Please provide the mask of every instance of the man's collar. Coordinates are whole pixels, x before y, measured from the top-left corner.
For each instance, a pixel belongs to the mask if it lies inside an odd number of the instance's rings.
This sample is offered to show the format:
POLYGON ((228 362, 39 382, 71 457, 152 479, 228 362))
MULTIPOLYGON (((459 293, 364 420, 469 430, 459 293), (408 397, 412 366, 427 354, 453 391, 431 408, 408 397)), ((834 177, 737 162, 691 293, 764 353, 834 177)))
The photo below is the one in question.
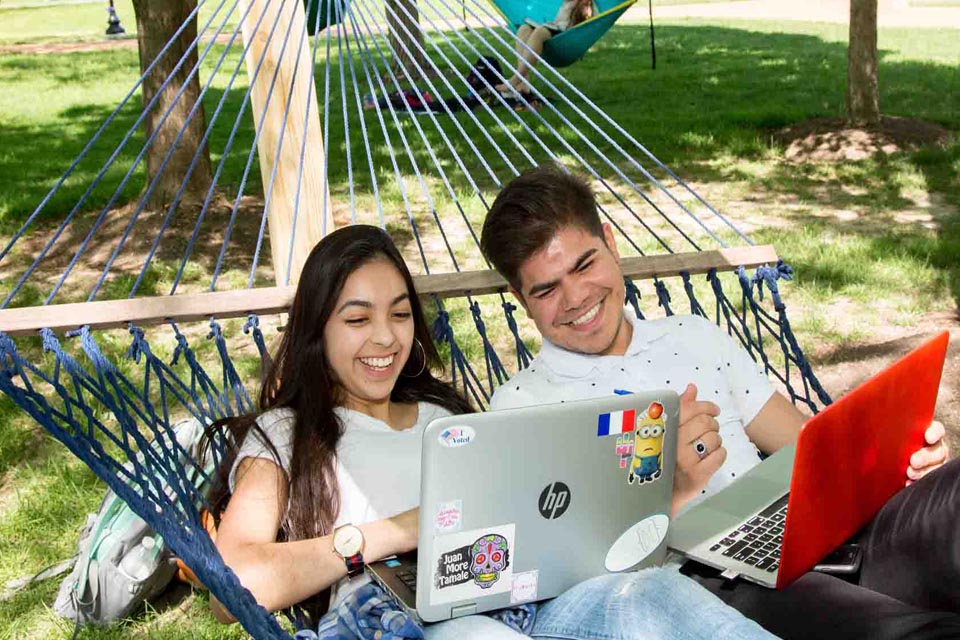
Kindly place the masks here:
POLYGON ((662 322, 649 322, 638 319, 631 307, 624 307, 624 316, 632 326, 633 334, 624 356, 607 356, 587 354, 570 351, 554 344, 545 337, 542 338, 542 346, 538 358, 540 363, 559 375, 571 378, 583 378, 597 371, 602 372, 621 362, 623 357, 630 357, 647 350, 650 344, 667 333, 668 329, 662 322))

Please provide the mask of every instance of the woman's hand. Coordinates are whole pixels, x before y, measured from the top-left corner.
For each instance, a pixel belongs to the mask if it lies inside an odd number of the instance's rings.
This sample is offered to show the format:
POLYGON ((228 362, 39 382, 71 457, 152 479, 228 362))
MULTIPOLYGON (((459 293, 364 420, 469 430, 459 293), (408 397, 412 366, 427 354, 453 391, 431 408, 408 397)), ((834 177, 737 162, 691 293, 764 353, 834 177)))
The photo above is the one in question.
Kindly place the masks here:
POLYGON ((364 546, 363 555, 366 565, 393 555, 398 555, 416 549, 418 540, 419 520, 419 509, 415 508, 391 517, 358 526, 364 537, 364 546))
POLYGON ((394 543, 396 547, 394 553, 401 554, 416 549, 418 544, 419 526, 419 508, 415 508, 387 519, 394 530, 394 543))

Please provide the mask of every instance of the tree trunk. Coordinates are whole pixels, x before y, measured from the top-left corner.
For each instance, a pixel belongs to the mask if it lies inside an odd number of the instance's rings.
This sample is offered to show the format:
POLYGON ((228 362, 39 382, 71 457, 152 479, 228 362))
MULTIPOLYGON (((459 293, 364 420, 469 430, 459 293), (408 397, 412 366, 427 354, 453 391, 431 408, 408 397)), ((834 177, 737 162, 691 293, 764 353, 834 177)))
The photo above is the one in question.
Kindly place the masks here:
POLYGON ((390 36, 389 43, 394 56, 393 67, 402 81, 405 77, 402 72, 406 70, 415 81, 422 75, 418 70, 418 66, 426 75, 433 75, 425 54, 424 36, 419 23, 419 15, 416 0, 387 0, 385 9, 390 36))
MULTIPOLYGON (((209 150, 201 145, 206 123, 202 104, 188 123, 186 118, 200 97, 200 82, 197 74, 187 83, 187 77, 197 64, 197 47, 188 48, 197 35, 197 26, 194 18, 157 63, 142 85, 143 102, 145 107, 158 93, 164 81, 171 75, 179 60, 186 55, 186 60, 163 91, 143 122, 147 137, 158 131, 146 154, 147 185, 156 178, 157 182, 150 195, 148 206, 157 207, 170 204, 181 187, 195 154, 200 153, 197 163, 188 179, 183 198, 186 202, 198 202, 204 198, 212 178, 209 150), (162 172, 161 166, 181 129, 184 131, 162 172), (165 121, 161 122, 163 114, 174 105, 165 121), (174 104, 174 100, 186 83, 185 91, 174 104)), ((145 70, 196 7, 196 0, 132 0, 136 16, 141 73, 145 70)))
POLYGON ((855 124, 875 125, 880 121, 878 75, 877 20, 878 0, 851 0, 848 54, 848 75, 847 98, 848 118, 855 124))

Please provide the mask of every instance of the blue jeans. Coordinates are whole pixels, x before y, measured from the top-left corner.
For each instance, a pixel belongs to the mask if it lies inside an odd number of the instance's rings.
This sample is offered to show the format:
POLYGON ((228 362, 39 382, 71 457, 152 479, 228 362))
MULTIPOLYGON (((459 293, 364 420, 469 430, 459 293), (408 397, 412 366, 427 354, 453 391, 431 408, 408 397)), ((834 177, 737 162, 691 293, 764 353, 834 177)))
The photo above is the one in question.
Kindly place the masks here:
MULTIPOLYGON (((531 636, 542 639, 583 640, 746 640, 775 638, 693 581, 679 574, 677 566, 668 566, 638 572, 600 576, 577 585, 553 600, 541 603, 531 636)), ((492 619, 477 615, 429 625, 424 628, 426 640, 471 640, 478 639, 503 640, 522 638, 521 634, 492 619)))

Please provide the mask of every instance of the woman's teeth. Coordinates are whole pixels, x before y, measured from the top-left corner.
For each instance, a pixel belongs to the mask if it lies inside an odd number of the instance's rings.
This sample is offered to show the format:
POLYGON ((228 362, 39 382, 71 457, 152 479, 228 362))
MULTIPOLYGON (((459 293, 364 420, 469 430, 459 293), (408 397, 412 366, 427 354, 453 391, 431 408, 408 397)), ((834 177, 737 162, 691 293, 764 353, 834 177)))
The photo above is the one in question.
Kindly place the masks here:
POLYGON ((386 369, 393 363, 395 356, 391 356, 383 358, 360 358, 360 361, 364 364, 375 369, 386 369))
POLYGON ((577 326, 582 325, 588 323, 594 319, 599 311, 601 304, 599 301, 597 304, 586 313, 577 319, 569 323, 573 326, 577 326))

